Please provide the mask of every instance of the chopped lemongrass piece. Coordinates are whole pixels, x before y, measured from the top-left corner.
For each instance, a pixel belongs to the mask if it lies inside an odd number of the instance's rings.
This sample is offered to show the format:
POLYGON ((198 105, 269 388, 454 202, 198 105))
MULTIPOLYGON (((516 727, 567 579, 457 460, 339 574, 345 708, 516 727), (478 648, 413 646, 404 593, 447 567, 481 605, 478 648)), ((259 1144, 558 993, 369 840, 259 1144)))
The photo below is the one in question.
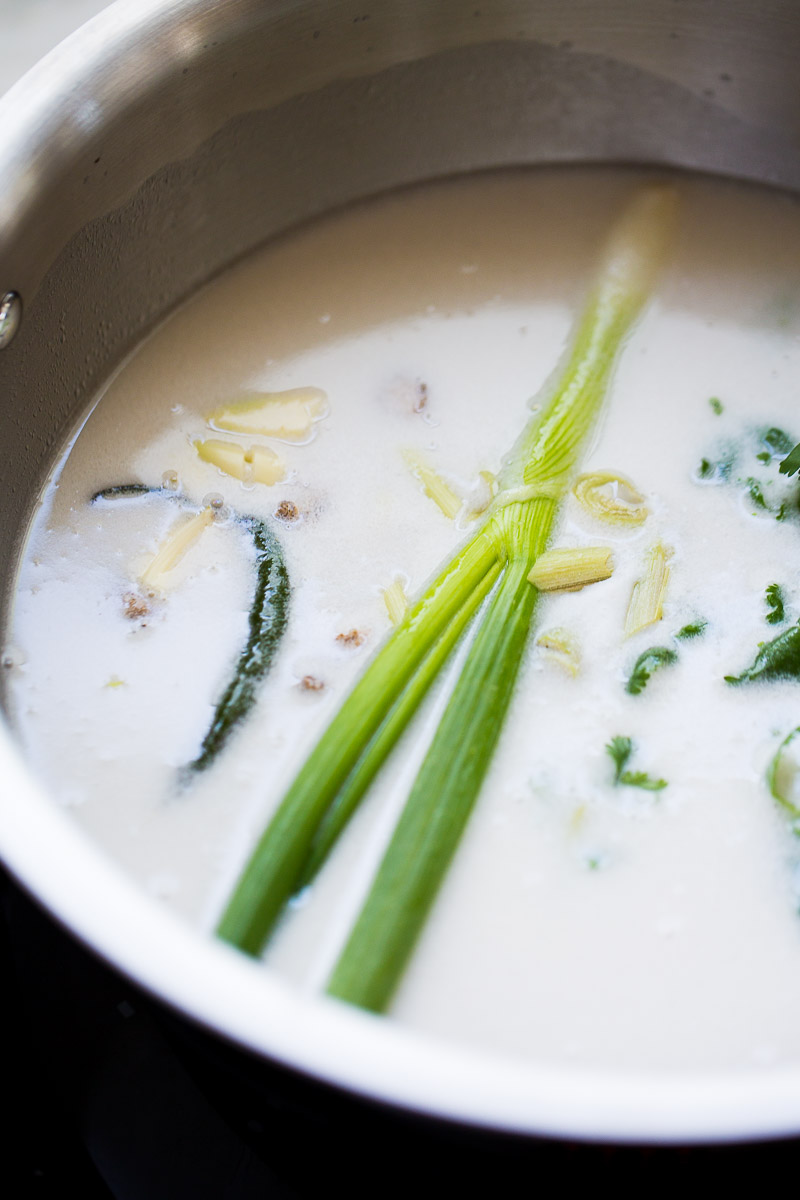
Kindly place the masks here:
POLYGON ((635 584, 627 611, 624 632, 627 638, 662 619, 663 611, 663 601, 670 573, 668 564, 672 550, 657 542, 647 553, 644 577, 635 584))
POLYGON ((423 489, 428 497, 434 501, 444 515, 453 521, 461 510, 463 502, 450 485, 436 472, 410 451, 405 451, 404 458, 412 472, 422 485, 423 489))
POLYGON ((556 663, 563 669, 573 676, 577 675, 580 665, 580 654, 576 642, 563 628, 555 628, 542 632, 536 639, 536 645, 542 648, 550 659, 556 663))
POLYGON ((228 432, 275 437, 280 440, 295 442, 307 441, 312 432, 314 424, 327 414, 327 397, 325 392, 316 387, 306 387, 277 392, 256 394, 220 407, 208 416, 207 421, 211 427, 228 432))
POLYGON ((182 559, 199 538, 204 530, 214 521, 215 511, 210 505, 180 524, 171 532, 156 554, 139 576, 140 582, 148 588, 162 589, 168 582, 166 577, 182 559))
POLYGON ((800 836, 800 763, 795 750, 790 751, 790 747, 800 733, 800 727, 793 730, 780 744, 767 769, 766 780, 772 796, 789 819, 791 830, 800 836))
POLYGON ((284 463, 278 455, 270 448, 256 445, 247 449, 238 443, 212 439, 195 442, 195 447, 200 458, 227 474, 244 482, 258 482, 269 486, 284 479, 286 474, 284 463))
POLYGON ((648 509, 644 502, 644 497, 629 479, 618 473, 610 471, 597 471, 581 475, 573 485, 573 493, 581 505, 594 517, 613 524, 628 525, 641 525, 648 516, 648 509))
POLYGON ((402 579, 397 578, 382 592, 389 618, 393 625, 399 625, 404 618, 408 608, 408 600, 402 579))
POLYGON ((539 591, 576 591, 586 586, 609 578, 613 572, 612 548, 599 546, 556 549, 546 551, 538 558, 527 578, 539 591))

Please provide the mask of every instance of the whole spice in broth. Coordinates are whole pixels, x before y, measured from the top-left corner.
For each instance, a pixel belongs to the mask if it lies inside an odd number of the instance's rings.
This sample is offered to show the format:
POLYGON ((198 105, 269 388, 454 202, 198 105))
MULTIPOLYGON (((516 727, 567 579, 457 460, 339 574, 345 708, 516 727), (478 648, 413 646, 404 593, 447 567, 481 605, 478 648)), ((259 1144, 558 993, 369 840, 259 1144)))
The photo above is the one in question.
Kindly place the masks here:
POLYGON ((325 685, 323 680, 313 675, 307 674, 301 678, 298 685, 302 691, 317 692, 322 691, 325 685))
POLYGON ((127 618, 131 620, 140 620, 149 614, 150 610, 150 606, 147 599, 133 592, 128 592, 123 597, 124 613, 127 618))
POLYGON ((649 295, 671 228, 676 199, 671 188, 651 185, 637 194, 612 233, 601 271, 575 333, 569 358, 548 403, 531 418, 513 448, 498 481, 498 494, 479 528, 405 616, 359 680, 284 797, 244 871, 217 929, 219 936, 253 955, 259 952, 292 893, 307 880, 326 855, 414 713, 467 625, 483 610, 458 679, 363 908, 327 987, 330 993, 360 1006, 382 1012, 392 997, 470 815, 497 742, 512 695, 538 595, 527 576, 547 544, 560 503, 570 487, 578 453, 599 412, 622 341, 649 295))
POLYGON ((354 627, 348 631, 340 633, 336 636, 336 641, 341 644, 348 647, 360 647, 365 641, 366 635, 354 627))

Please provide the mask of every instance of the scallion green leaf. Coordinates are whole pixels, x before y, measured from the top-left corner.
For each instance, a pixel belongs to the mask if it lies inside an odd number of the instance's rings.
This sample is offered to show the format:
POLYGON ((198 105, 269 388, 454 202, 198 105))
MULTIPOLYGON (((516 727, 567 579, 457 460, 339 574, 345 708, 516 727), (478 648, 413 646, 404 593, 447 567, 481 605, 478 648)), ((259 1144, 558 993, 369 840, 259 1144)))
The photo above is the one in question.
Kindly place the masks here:
POLYGON ((389 1002, 471 812, 499 737, 521 662, 538 593, 527 577, 550 536, 557 509, 572 480, 579 450, 599 411, 618 352, 631 325, 650 292, 671 229, 675 200, 672 189, 657 185, 641 190, 612 232, 600 274, 577 330, 567 362, 547 405, 529 420, 499 475, 499 492, 482 526, 383 645, 331 723, 283 799, 247 865, 219 925, 219 935, 253 955, 259 952, 292 891, 318 866, 380 764, 404 729, 461 631, 492 588, 460 674, 364 906, 332 976, 328 991, 344 1000, 379 1011, 389 1002))

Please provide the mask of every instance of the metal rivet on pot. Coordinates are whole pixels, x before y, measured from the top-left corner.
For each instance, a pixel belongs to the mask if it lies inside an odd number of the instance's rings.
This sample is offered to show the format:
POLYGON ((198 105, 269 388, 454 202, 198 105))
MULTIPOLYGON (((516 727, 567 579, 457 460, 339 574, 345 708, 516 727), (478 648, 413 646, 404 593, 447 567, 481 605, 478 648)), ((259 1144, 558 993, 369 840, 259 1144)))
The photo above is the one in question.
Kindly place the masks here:
POLYGON ((21 322, 22 314, 22 299, 16 292, 10 291, 0 297, 0 351, 8 346, 17 332, 21 322))

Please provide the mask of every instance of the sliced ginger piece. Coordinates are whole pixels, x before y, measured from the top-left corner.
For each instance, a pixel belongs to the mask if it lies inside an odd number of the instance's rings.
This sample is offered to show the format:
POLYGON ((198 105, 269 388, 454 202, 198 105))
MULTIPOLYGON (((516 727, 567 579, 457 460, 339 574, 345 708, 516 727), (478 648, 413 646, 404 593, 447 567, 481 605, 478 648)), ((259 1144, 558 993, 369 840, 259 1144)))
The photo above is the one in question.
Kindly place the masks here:
POLYGON ((186 521, 182 521, 170 533, 155 555, 139 576, 141 584, 149 588, 162 589, 168 581, 166 577, 182 559, 199 538, 204 530, 214 520, 215 510, 209 505, 186 521))
POLYGON ((207 440, 195 442, 195 447, 200 458, 229 475, 245 482, 255 482, 271 485, 284 479, 287 472, 282 459, 271 448, 255 445, 247 449, 239 443, 212 439, 207 440))
POLYGON ((291 442, 302 442, 310 437, 315 422, 321 419, 327 413, 327 397, 325 392, 316 387, 304 387, 277 392, 258 393, 219 407, 208 416, 207 421, 213 428, 228 432, 268 436, 291 442))

